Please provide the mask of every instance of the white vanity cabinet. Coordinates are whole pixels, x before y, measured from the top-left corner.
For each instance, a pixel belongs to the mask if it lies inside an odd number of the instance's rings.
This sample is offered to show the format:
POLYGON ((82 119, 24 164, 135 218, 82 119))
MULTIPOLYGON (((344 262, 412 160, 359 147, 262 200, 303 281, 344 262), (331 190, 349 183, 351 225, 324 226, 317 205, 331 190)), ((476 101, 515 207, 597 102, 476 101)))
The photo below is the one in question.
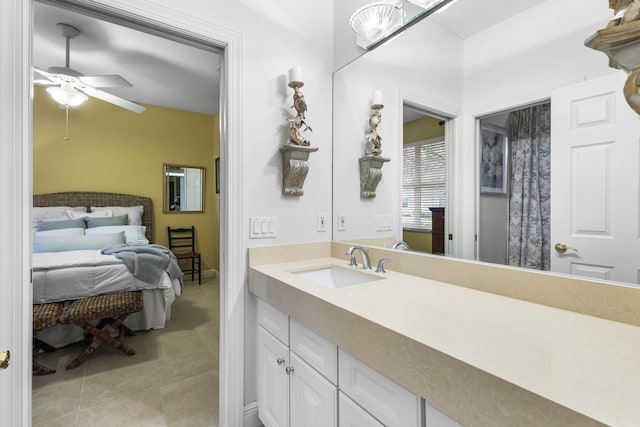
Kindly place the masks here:
POLYGON ((266 427, 287 427, 291 426, 328 427, 337 426, 337 388, 335 381, 337 374, 337 347, 291 319, 291 328, 287 316, 260 300, 258 306, 257 348, 258 370, 258 409, 259 417, 266 427), (333 383, 324 376, 324 372, 333 372, 333 383), (291 332, 291 348, 289 344, 289 336, 291 332), (296 348, 301 353, 296 355, 296 348))
POLYGON ((258 299, 257 355, 258 359, 258 407, 259 417, 266 427, 329 427, 333 426, 348 427, 424 427, 424 404, 423 400, 353 357, 325 339, 263 301, 258 299))

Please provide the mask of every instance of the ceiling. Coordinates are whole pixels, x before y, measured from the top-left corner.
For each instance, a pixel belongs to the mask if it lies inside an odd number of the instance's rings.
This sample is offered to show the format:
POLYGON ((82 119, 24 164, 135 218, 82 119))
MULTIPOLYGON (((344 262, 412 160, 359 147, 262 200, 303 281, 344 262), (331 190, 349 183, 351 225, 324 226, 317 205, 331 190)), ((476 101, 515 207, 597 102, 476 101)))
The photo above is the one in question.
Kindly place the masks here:
POLYGON ((86 75, 120 75, 134 85, 129 88, 110 88, 102 90, 135 102, 149 104, 212 115, 219 111, 219 68, 220 56, 216 53, 187 45, 57 7, 34 1, 33 66, 46 70, 50 66, 65 66, 65 40, 56 29, 56 23, 65 23, 80 29, 80 34, 70 43, 70 67, 86 75))
MULTIPOLYGON (((34 8, 33 60, 35 66, 42 69, 65 65, 65 40, 56 29, 56 23, 67 23, 79 29, 81 34, 71 40, 70 55, 70 67, 87 75, 120 75, 134 85, 130 88, 110 88, 105 91, 135 102, 156 105, 207 114, 213 114, 219 111, 219 70, 220 56, 216 53, 101 20, 65 9, 35 1, 34 8)), ((507 18, 543 2, 545 0, 458 0, 444 12, 427 17, 463 39, 467 38, 507 18)))

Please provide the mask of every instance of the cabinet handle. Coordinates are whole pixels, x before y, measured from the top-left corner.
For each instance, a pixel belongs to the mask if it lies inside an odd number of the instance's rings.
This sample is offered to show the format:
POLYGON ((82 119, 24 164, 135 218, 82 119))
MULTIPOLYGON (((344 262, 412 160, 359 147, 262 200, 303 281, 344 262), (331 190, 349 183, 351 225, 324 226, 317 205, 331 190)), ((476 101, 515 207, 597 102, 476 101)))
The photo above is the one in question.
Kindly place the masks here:
POLYGON ((294 373, 294 367, 287 367, 285 370, 285 371, 287 375, 292 375, 290 374, 294 373))
POLYGON ((287 361, 283 358, 281 357, 277 359, 277 365, 281 366, 282 365, 287 361))

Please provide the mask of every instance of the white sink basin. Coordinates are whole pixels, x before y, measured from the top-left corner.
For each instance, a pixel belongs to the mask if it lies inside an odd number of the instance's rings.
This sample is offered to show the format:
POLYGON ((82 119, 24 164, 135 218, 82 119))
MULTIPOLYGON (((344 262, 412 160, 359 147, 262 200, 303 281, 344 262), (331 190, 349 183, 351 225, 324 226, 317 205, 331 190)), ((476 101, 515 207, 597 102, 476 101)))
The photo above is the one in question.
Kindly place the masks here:
POLYGON ((331 288, 342 288, 355 285, 384 279, 384 277, 377 276, 363 271, 350 268, 346 268, 330 265, 331 266, 315 267, 310 269, 299 271, 291 271, 292 273, 318 284, 331 288))

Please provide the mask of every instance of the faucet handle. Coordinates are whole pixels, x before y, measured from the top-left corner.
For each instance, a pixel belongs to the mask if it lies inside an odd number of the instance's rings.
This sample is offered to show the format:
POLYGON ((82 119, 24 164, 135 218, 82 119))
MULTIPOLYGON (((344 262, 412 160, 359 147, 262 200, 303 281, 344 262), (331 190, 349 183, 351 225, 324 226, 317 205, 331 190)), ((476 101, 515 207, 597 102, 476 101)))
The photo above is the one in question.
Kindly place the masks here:
POLYGON ((378 262, 377 267, 375 271, 377 273, 386 273, 383 263, 386 262, 391 262, 392 260, 388 258, 381 258, 378 262))

